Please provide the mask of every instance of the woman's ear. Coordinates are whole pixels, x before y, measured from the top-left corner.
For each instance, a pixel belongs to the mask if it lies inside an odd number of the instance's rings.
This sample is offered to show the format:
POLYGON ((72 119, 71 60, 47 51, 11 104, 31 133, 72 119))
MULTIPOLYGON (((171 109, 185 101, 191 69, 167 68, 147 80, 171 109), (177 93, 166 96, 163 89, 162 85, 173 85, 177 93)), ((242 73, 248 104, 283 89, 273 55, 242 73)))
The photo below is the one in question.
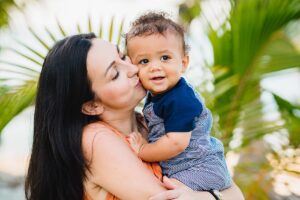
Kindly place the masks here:
POLYGON ((86 102, 82 105, 82 110, 81 108, 82 113, 83 113, 87 115, 99 115, 103 113, 104 109, 101 103, 97 102, 93 101, 95 100, 91 100, 86 102))
POLYGON ((188 55, 184 55, 184 57, 182 59, 182 73, 183 73, 187 70, 189 63, 189 56, 188 55))

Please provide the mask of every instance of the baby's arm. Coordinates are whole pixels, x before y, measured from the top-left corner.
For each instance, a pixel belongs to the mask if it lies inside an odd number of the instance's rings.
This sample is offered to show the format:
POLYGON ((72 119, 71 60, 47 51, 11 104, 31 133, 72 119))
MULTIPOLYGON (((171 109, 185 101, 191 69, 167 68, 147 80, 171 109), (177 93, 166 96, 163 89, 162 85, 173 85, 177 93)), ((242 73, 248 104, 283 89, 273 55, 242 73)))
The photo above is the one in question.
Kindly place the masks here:
POLYGON ((138 145, 136 141, 143 141, 139 138, 143 137, 138 133, 134 133, 130 135, 130 142, 132 146, 135 146, 135 150, 138 154, 141 159, 148 162, 156 162, 170 159, 171 158, 176 156, 185 150, 189 143, 191 135, 191 132, 169 132, 155 142, 151 143, 140 142, 138 145))

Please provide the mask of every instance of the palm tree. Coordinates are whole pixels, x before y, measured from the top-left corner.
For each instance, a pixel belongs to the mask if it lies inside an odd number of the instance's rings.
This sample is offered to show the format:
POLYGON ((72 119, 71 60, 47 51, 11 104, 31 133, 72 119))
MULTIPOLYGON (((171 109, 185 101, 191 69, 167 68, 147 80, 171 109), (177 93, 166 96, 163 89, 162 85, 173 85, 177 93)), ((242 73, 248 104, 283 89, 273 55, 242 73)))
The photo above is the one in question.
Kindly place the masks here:
MULTIPOLYGON (((6 48, 6 50, 11 51, 18 56, 28 61, 28 65, 18 63, 14 61, 0 60, 0 73, 9 73, 13 75, 10 77, 0 77, 0 135, 4 127, 17 115, 29 106, 33 105, 35 100, 37 83, 40 71, 45 55, 40 53, 40 51, 34 49, 29 45, 18 40, 18 44, 23 47, 24 51, 20 51, 15 48, 6 48), (13 81, 17 84, 8 84, 13 81)), ((28 28, 32 35, 39 44, 43 48, 48 52, 48 51, 54 43, 60 39, 69 35, 64 29, 58 20, 57 25, 60 35, 55 35, 54 32, 46 28, 45 30, 50 39, 50 41, 41 38, 32 28, 28 28)), ((98 36, 102 39, 104 31, 108 32, 107 40, 115 43, 120 44, 121 35, 123 30, 124 19, 120 24, 115 24, 115 19, 113 16, 110 21, 109 27, 105 29, 101 22, 98 28, 98 36)), ((87 23, 87 28, 88 32, 96 32, 92 26, 92 22, 89 16, 87 23)), ((78 23, 76 26, 78 34, 82 32, 82 28, 78 23)))
MULTIPOLYGON (((271 177, 268 181, 266 177, 272 169, 263 152, 268 153, 271 149, 263 149, 263 143, 257 141, 267 134, 288 131, 290 141, 289 146, 300 147, 300 116, 295 113, 300 111, 300 107, 261 87, 261 83, 266 77, 279 76, 290 70, 299 72, 300 62, 300 54, 294 46, 285 29, 288 24, 300 17, 300 0, 294 0, 285 1, 279 0, 250 0, 220 1, 231 4, 228 14, 224 11, 227 17, 219 28, 214 28, 213 24, 207 18, 194 8, 200 1, 188 1, 180 5, 182 19, 188 23, 194 20, 198 23, 206 21, 209 30, 208 35, 213 48, 214 62, 210 68, 214 76, 214 90, 209 94, 205 94, 208 104, 214 115, 215 123, 214 134, 221 138, 227 150, 232 149, 229 144, 235 137, 239 137, 240 146, 235 151, 240 151, 241 157, 239 165, 235 169, 236 175, 235 179, 244 192, 247 199, 269 199, 269 194, 271 187, 271 177), (261 97, 267 93, 273 95, 273 103, 277 108, 276 112, 280 114, 277 118, 270 119, 266 118, 266 106, 261 97), (194 14, 185 14, 189 12, 194 14)), ((300 169, 292 172, 300 176, 300 169)))

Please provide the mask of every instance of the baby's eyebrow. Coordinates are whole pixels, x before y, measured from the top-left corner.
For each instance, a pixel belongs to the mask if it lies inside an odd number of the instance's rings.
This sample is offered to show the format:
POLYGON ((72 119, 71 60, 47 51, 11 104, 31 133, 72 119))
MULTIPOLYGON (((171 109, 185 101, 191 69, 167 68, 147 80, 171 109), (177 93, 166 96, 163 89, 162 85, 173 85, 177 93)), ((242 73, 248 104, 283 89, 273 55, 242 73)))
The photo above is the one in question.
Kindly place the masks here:
POLYGON ((169 53, 171 52, 167 49, 165 50, 158 51, 158 53, 169 53))

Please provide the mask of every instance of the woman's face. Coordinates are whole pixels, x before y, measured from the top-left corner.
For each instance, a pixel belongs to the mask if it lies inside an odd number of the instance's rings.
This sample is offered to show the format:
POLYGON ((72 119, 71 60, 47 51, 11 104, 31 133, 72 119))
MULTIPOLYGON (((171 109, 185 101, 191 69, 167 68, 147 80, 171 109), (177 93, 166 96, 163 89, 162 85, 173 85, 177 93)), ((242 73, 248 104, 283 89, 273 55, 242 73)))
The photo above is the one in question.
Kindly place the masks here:
POLYGON ((134 65, 132 64, 129 58, 124 56, 118 49, 117 47, 106 41, 99 39, 92 39, 92 46, 88 52, 87 61, 87 66, 88 76, 91 82, 92 91, 95 93, 95 101, 101 103, 105 111, 106 110, 132 110, 139 103, 146 93, 141 84, 137 75, 139 69, 134 65))

